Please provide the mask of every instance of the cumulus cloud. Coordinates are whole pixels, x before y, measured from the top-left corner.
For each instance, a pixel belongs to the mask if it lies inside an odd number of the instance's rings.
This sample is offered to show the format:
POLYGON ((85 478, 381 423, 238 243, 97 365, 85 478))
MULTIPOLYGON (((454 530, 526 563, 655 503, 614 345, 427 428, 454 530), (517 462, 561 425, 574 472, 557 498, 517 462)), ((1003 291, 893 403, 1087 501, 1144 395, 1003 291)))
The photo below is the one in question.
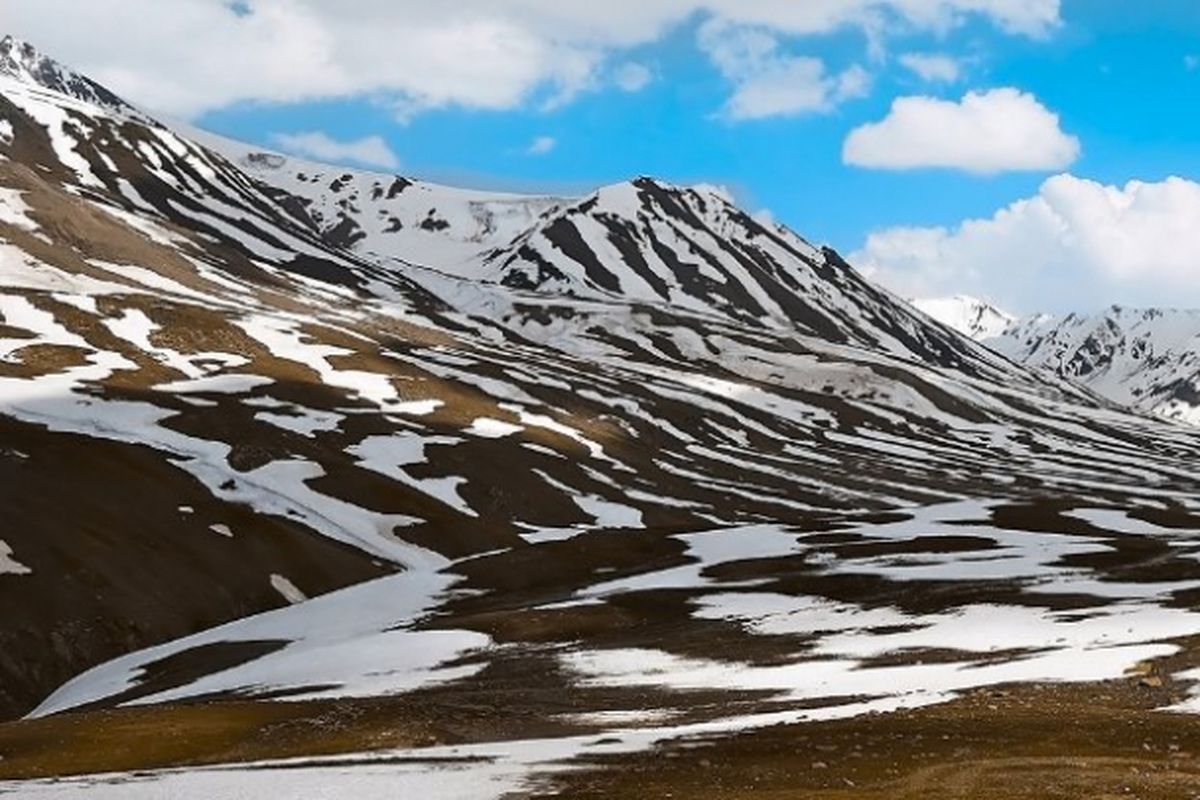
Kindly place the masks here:
POLYGON ((860 66, 854 65, 838 75, 829 74, 822 59, 787 54, 774 34, 762 29, 734 26, 724 23, 707 23, 700 31, 699 44, 725 78, 734 84, 734 93, 727 103, 724 114, 731 119, 742 120, 828 111, 841 101, 865 94, 870 82, 869 75, 860 66))
POLYGON ((961 75, 961 66, 957 59, 944 54, 930 53, 914 53, 903 53, 898 59, 899 63, 924 81, 952 83, 957 81, 961 75))
MULTIPOLYGON (((877 35, 894 27, 946 31, 973 15, 1015 34, 1042 36, 1059 24, 1059 0, 651 0, 610 0, 604 4, 553 0, 456 0, 450 5, 414 0, 357 0, 351 10, 342 0, 242 0, 233 4, 208 0, 3 0, 5 28, 58 57, 80 67, 130 99, 160 112, 190 117, 240 101, 287 102, 356 96, 376 97, 406 115, 451 105, 482 109, 509 109, 530 103, 565 102, 596 84, 596 72, 623 51, 650 43, 697 16, 770 31, 779 36, 810 36, 854 26, 877 35)), ((812 66, 786 65, 802 78, 812 66)))
POLYGON ((1200 193, 1200 183, 1173 177, 1160 182, 1131 181, 1122 188, 1064 174, 1047 179, 1035 196, 1012 203, 989 218, 968 220, 954 227, 894 228, 873 233, 850 260, 867 274, 905 296, 937 296, 961 292, 992 297, 1014 309, 1026 312, 1094 307, 1115 302, 1173 306, 1200 306, 1200 193))
POLYGON ((553 151, 557 146, 557 141, 554 137, 546 136, 539 136, 534 139, 526 149, 526 154, 534 156, 546 155, 553 151))
POLYGON ((400 159, 380 136, 369 136, 358 140, 346 141, 337 140, 322 132, 302 132, 298 133, 277 133, 271 138, 277 146, 289 153, 327 163, 350 163, 396 171, 400 166, 400 159))
POLYGON ((920 95, 895 99, 888 115, 880 122, 867 124, 853 130, 844 143, 843 158, 846 163, 863 167, 899 170, 919 168, 947 168, 979 173, 995 173, 1005 171, 1046 171, 1062 169, 1075 161, 1080 153, 1080 140, 1061 131, 1058 115, 1047 109, 1032 95, 1008 87, 982 93, 970 92, 958 103, 920 95))

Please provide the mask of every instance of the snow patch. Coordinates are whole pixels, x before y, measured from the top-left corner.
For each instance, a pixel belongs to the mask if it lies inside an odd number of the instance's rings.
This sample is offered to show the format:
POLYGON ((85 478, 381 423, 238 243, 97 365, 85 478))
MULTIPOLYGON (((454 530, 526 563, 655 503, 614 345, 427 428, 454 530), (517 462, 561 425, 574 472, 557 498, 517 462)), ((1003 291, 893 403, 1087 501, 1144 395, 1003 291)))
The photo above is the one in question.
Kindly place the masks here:
POLYGON ((502 438, 516 434, 524 430, 524 426, 516 425, 499 420, 485 417, 475 419, 470 426, 463 432, 468 434, 483 438, 502 438))
POLYGON ((28 567, 16 560, 11 546, 3 540, 0 540, 0 575, 10 574, 11 575, 25 575, 32 574, 32 570, 28 567))
POLYGON ((181 394, 197 393, 242 394, 263 386, 273 384, 275 380, 261 376, 238 374, 224 374, 160 384, 153 387, 156 391, 181 394))
POLYGON ((37 231, 40 226, 27 214, 33 209, 23 201, 21 192, 10 188, 0 187, 0 224, 7 224, 29 232, 37 231))
MULTIPOLYGON (((412 629, 459 580, 454 576, 416 569, 305 601, 118 658, 88 671, 62 686, 33 712, 32 717, 45 716, 109 697, 140 685, 147 665, 209 645, 242 642, 280 642, 285 646, 244 664, 197 678, 189 684, 131 701, 128 705, 150 705, 220 693, 253 696, 280 692, 289 700, 344 697, 375 697, 407 691, 435 683, 467 677, 483 669, 481 665, 449 667, 441 666, 472 650, 489 647, 491 639, 479 633, 457 630, 420 631, 412 629)), ((282 593, 287 587, 272 576, 272 585, 282 593)))
POLYGON ((295 586, 289 579, 282 575, 275 573, 270 576, 270 584, 287 602, 293 605, 302 603, 308 599, 307 595, 295 586))

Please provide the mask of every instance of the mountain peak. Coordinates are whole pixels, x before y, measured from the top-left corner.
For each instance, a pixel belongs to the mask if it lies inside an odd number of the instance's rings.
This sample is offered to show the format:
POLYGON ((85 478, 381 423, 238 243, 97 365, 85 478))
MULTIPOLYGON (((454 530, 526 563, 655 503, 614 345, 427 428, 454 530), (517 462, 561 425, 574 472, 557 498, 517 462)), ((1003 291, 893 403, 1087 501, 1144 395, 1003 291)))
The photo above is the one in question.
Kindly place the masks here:
POLYGON ((911 299, 911 304, 928 316, 969 337, 978 341, 1000 336, 1017 321, 1016 317, 983 300, 964 294, 958 294, 948 297, 926 298, 911 299))
POLYGON ((107 88, 45 55, 30 43, 11 35, 0 38, 0 76, 67 96, 102 108, 109 111, 116 111, 126 114, 137 114, 135 110, 107 88))

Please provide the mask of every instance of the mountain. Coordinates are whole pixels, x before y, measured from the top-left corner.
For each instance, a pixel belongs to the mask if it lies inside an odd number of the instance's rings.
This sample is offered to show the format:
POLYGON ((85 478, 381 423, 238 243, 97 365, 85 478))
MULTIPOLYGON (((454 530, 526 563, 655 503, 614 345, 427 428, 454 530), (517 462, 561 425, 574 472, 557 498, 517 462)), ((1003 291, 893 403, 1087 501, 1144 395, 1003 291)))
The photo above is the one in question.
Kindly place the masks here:
POLYGON ((1070 314, 1063 316, 1040 315, 1019 321, 999 337, 988 341, 988 346, 1017 361, 1046 370, 1084 386, 1109 399, 1140 412, 1192 423, 1200 422, 1200 311, 1165 309, 1133 309, 1115 306, 1093 315, 1070 314))
POLYGON ((112 112, 133 116, 138 115, 135 109, 109 90, 85 76, 66 68, 42 54, 30 44, 11 36, 5 36, 0 41, 0 76, 33 87, 39 87, 64 96, 70 97, 112 112))
POLYGON ((987 340, 1001 335, 1017 322, 1017 318, 982 300, 964 295, 956 295, 951 297, 935 298, 922 298, 911 300, 912 305, 925 314, 943 324, 976 341, 987 340))
MULTIPOLYGON (((381 780, 380 797, 422 780, 455 796, 500 796, 550 761, 646 749, 661 741, 929 705, 990 685, 1114 680, 1200 628, 1187 600, 1200 586, 1200 565, 1181 530, 1194 530, 1200 440, 1194 431, 1124 411, 1056 375, 999 356, 866 281, 835 252, 746 215, 718 190, 639 178, 574 198, 500 196, 295 161, 250 147, 232 148, 158 122, 24 45, 5 40, 0 95, 0 597, 0 713, 15 719, 0 739, 0 780, 99 771, 116 796, 216 796, 229 785, 180 788, 184 782, 284 780, 333 797, 321 781, 381 780), (153 769, 255 760, 243 773, 153 769)), ((0 793, 85 791, 69 781, 0 786, 0 793)))
POLYGON ((893 353, 952 366, 993 361, 987 351, 971 347, 927 324, 848 267, 835 252, 815 247, 783 226, 764 226, 736 207, 722 190, 712 186, 676 187, 646 177, 605 187, 583 198, 535 197, 454 189, 396 176, 331 169, 200 133, 198 138, 278 193, 291 214, 318 232, 327 243, 377 260, 434 268, 438 273, 545 295, 630 301, 719 316, 734 323, 799 330, 832 340, 884 348, 893 353))
POLYGON ((352 170, 311 162, 269 150, 261 149, 188 127, 185 135, 220 154, 261 184, 266 192, 277 198, 291 216, 318 232, 329 245, 378 260, 397 260, 476 278, 480 253, 504 245, 531 226, 541 214, 572 199, 486 192, 442 186, 397 175, 352 170))

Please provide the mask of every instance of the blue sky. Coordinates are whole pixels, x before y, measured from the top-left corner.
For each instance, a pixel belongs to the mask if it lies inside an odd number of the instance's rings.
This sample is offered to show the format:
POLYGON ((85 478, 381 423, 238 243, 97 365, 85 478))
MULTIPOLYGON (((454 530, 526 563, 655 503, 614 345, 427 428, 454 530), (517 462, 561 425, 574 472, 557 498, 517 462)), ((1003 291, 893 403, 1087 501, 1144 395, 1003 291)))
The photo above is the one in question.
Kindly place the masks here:
MULTIPOLYGON (((644 90, 632 94, 611 86, 549 111, 536 103, 506 111, 434 110, 399 125, 389 110, 364 99, 289 105, 243 103, 199 117, 202 128, 268 146, 277 132, 322 130, 343 141, 381 134, 398 156, 406 173, 441 181, 531 191, 578 191, 645 173, 680 182, 706 181, 728 185, 749 207, 770 209, 780 221, 849 252, 859 246, 870 230, 894 224, 951 224, 965 217, 990 214, 997 206, 1032 193, 1051 170, 981 176, 932 168, 895 173, 843 165, 840 147, 854 126, 882 118, 896 95, 919 94, 959 99, 966 90, 1010 85, 1028 91, 1062 117, 1062 129, 1081 138, 1083 154, 1071 171, 1109 183, 1200 173, 1200 69, 1189 70, 1184 59, 1200 53, 1200 5, 1186 2, 1124 3, 1113 0, 1078 0, 1063 5, 1064 25, 1045 42, 1009 35, 978 19, 947 35, 919 33, 890 40, 890 51, 940 51, 964 60, 964 78, 951 83, 923 81, 896 62, 882 65, 869 96, 844 103, 830 112, 735 122, 719 117, 730 87, 694 45, 696 22, 684 25, 662 41, 624 52, 628 59, 649 65, 656 77, 644 90), (531 155, 526 149, 539 136, 552 136, 557 144, 549 154, 531 155)), ((859 32, 848 32, 801 42, 795 51, 855 63, 867 45, 859 32)))
MULTIPOLYGON (((87 45, 84 19, 77 37, 46 31, 78 63, 140 101, 232 138, 328 157, 351 154, 413 176, 455 184, 524 191, 576 192, 645 173, 673 181, 723 183, 750 210, 764 210, 811 239, 832 244, 897 291, 910 294, 974 293, 1021 311, 1184 300, 1200 305, 1191 264, 1200 272, 1200 240, 1158 246, 1200 215, 1200 83, 1200 4, 1183 0, 987 0, 649 0, 610 0, 610 19, 560 1, 464 2, 439 16, 404 0, 333 4, 317 0, 250 0, 213 10, 214 0, 180 0, 178 19, 156 17, 151 4, 141 11, 148 25, 162 25, 163 56, 152 71, 154 52, 114 54, 87 45), (843 151, 853 131, 883 123, 865 154, 849 165, 843 151), (936 58, 944 75, 924 77, 905 63, 912 54, 936 58), (172 38, 208 36, 220 47, 168 49, 172 38), (261 63, 236 51, 260 43, 273 60, 261 63), (1117 230, 1119 240, 1098 239, 1083 228, 1117 230), (318 50, 329 62, 305 76, 318 50), (230 76, 210 60, 228 56, 230 76), (890 112, 914 98, 907 116, 890 112), (357 8, 364 27, 352 28, 357 8)), ((28 12, 16 8, 17 32, 56 52, 37 38, 55 0, 30 1, 28 12)), ((137 11, 138 0, 105 0, 137 11)))

